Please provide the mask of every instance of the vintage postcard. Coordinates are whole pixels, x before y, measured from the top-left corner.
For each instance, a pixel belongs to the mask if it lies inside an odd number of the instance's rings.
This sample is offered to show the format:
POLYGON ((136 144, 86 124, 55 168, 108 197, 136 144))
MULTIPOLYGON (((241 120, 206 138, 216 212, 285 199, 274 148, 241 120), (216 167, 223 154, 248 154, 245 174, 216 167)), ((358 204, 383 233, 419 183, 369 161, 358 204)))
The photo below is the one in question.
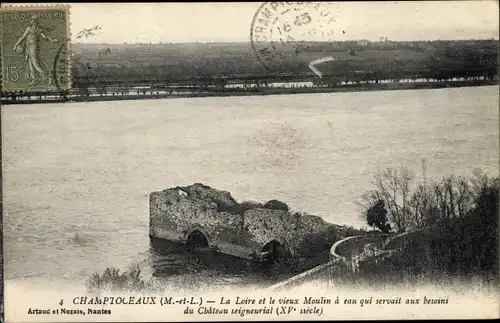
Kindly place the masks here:
POLYGON ((2 4, 0 11, 1 44, 2 228, 2 285, 0 297, 0 316, 4 322, 87 322, 382 319, 499 318, 499 94, 498 90, 499 6, 497 1, 341 1, 337 2, 283 2, 2 4))

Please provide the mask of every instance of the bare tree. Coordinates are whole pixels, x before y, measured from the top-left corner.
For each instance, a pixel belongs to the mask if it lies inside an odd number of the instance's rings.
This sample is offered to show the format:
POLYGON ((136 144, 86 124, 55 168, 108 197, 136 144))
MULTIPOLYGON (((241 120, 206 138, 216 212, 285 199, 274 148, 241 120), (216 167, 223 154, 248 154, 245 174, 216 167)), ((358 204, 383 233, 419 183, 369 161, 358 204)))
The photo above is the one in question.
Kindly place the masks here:
POLYGON ((398 179, 398 184, 401 197, 402 208, 401 211, 401 218, 400 220, 403 225, 400 227, 401 231, 405 231, 410 215, 411 211, 409 205, 411 186, 414 178, 414 174, 408 169, 402 168, 400 175, 396 174, 396 178, 398 179))
POLYGON ((425 225, 426 208, 426 204, 429 202, 427 198, 427 192, 426 188, 421 184, 412 195, 411 199, 409 204, 413 211, 412 214, 412 221, 415 226, 419 228, 424 227, 425 225))
POLYGON ((446 219, 457 218, 463 218, 470 210, 472 206, 472 200, 473 196, 471 186, 467 180, 461 177, 450 176, 444 178, 440 183, 436 183, 433 188, 436 205, 439 210, 439 216, 446 219))
POLYGON ((455 213, 457 217, 462 218, 466 216, 470 211, 473 205, 472 204, 473 196, 471 186, 466 178, 460 177, 456 179, 454 190, 456 196, 454 200, 455 200, 456 209, 455 213))
POLYGON ((374 184, 381 197, 385 202, 388 209, 389 218, 394 225, 396 230, 400 232, 406 231, 408 220, 409 211, 408 204, 410 185, 414 175, 408 169, 402 168, 400 173, 397 169, 390 169, 390 168, 377 175, 376 174, 374 184))
POLYGON ((439 216, 439 212, 436 206, 435 199, 433 194, 433 190, 428 188, 426 185, 419 185, 411 195, 409 202, 410 212, 411 225, 417 228, 422 228, 434 224, 439 216))
POLYGON ((485 175, 481 169, 474 169, 472 173, 473 175, 471 179, 471 188, 475 194, 476 193, 479 192, 482 188, 488 186, 490 183, 490 179, 486 173, 485 175))
POLYGON ((377 201, 382 200, 387 208, 389 220, 393 224, 396 231, 402 232, 406 231, 408 225, 410 220, 411 210, 411 186, 414 176, 410 170, 403 168, 399 171, 396 169, 389 168, 384 171, 375 175, 373 183, 376 188, 364 194, 358 204, 366 210, 373 206, 377 201))

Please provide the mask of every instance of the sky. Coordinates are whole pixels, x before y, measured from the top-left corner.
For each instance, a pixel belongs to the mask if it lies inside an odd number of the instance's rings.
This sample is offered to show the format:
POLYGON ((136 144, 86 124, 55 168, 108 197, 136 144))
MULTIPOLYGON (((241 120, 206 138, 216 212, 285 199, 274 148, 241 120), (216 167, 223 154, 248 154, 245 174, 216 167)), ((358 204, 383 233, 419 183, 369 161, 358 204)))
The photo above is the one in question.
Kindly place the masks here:
MULTIPOLYGON (((73 42, 88 43, 153 43, 214 42, 249 41, 252 19, 262 3, 258 2, 208 3, 72 3, 70 11, 71 30, 73 42), (84 39, 76 39, 76 34, 83 29, 100 25, 99 33, 84 39)), ((336 40, 378 40, 382 37, 397 41, 411 40, 462 39, 498 39, 499 31, 499 1, 485 0, 483 1, 395 1, 373 2, 342 2, 322 3, 321 5, 331 9, 337 20, 329 26, 330 30, 336 31, 331 35, 336 40)), ((307 40, 323 40, 315 36, 307 36, 307 40)))

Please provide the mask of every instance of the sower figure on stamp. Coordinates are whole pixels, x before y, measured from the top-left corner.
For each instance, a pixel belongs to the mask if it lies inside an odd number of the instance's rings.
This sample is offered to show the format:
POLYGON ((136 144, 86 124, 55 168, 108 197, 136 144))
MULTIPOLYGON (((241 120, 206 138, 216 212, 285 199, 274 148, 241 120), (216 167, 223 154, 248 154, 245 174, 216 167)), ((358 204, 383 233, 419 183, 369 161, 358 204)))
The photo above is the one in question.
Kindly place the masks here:
POLYGON ((42 80, 47 79, 48 85, 52 84, 52 78, 43 61, 40 60, 38 56, 39 50, 39 37, 51 42, 57 43, 59 39, 54 39, 44 33, 42 29, 39 25, 38 20, 36 16, 31 16, 28 26, 25 29, 23 33, 19 38, 14 46, 13 50, 22 54, 23 48, 21 45, 23 41, 25 42, 24 49, 25 57, 27 64, 26 76, 30 81, 29 85, 35 84, 37 81, 37 76, 42 80))

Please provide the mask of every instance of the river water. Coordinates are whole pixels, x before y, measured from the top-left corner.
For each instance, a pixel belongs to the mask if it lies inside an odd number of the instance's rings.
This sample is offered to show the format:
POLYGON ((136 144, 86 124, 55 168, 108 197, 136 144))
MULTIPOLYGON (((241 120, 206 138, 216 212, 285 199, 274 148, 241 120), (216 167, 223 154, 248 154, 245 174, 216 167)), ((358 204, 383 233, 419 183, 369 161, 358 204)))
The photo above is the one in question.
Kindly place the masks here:
MULTIPOLYGON (((494 86, 468 88, 242 97, 200 98, 7 106, 2 108, 3 188, 5 280, 78 281, 108 267, 126 268, 137 263, 148 272, 161 276, 172 275, 172 268, 182 273, 189 257, 174 248, 165 255, 157 255, 151 247, 148 235, 148 195, 151 191, 198 182, 229 191, 238 201, 280 199, 294 209, 318 215, 333 223, 362 226, 356 200, 370 185, 374 173, 387 167, 411 167, 420 181, 422 159, 426 158, 428 178, 451 174, 469 175, 476 167, 490 174, 498 174, 499 142, 498 88, 494 86)), ((231 283, 244 280, 244 274, 224 271, 224 265, 203 267, 201 271, 231 283)))

